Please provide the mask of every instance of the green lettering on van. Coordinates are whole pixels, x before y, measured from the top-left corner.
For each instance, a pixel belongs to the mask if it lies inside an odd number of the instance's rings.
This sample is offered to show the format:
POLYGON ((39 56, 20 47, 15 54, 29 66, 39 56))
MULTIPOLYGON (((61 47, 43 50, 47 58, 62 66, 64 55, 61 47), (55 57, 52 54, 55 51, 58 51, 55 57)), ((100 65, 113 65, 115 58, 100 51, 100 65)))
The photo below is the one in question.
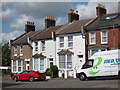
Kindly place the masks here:
POLYGON ((97 64, 92 67, 88 69, 89 74, 94 75, 100 72, 100 70, 99 70, 95 72, 93 71, 93 67, 94 68, 100 65, 102 61, 102 57, 99 57, 94 60, 96 61, 97 60, 98 61, 97 64))

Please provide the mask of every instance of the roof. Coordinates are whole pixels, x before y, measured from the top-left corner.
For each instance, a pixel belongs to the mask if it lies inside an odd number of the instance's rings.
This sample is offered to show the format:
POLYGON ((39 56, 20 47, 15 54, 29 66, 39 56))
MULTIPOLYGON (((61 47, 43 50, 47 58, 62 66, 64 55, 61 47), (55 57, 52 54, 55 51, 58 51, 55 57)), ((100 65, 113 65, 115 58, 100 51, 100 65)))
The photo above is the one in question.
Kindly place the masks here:
POLYGON ((52 32, 54 32, 58 29, 62 27, 64 25, 60 25, 58 26, 52 26, 44 30, 41 30, 43 31, 30 39, 32 40, 45 39, 51 39, 52 37, 52 32))
POLYGON ((11 59, 14 60, 23 60, 23 58, 19 56, 15 56, 11 59))
POLYGON ((56 32, 57 35, 66 34, 79 33, 81 33, 81 27, 83 26, 91 20, 92 19, 87 19, 85 20, 76 20, 72 22, 67 24, 68 25, 65 25, 56 32))
POLYGON ((25 33, 20 36, 14 40, 14 41, 10 44, 15 45, 28 44, 27 40, 28 36, 29 38, 35 35, 36 35, 36 34, 41 32, 41 30, 37 30, 39 31, 31 31, 27 33, 25 33))
POLYGON ((41 57, 45 58, 44 54, 43 56, 42 53, 39 54, 36 54, 31 57, 35 58, 39 58, 41 57))
POLYGON ((103 16, 95 18, 97 19, 95 20, 85 27, 86 30, 91 30, 102 29, 109 28, 113 28, 113 24, 115 28, 116 27, 120 26, 120 13, 113 13, 111 14, 104 14, 103 16))
POLYGON ((62 49, 61 51, 56 54, 73 54, 73 52, 68 50, 69 49, 66 50, 62 49))

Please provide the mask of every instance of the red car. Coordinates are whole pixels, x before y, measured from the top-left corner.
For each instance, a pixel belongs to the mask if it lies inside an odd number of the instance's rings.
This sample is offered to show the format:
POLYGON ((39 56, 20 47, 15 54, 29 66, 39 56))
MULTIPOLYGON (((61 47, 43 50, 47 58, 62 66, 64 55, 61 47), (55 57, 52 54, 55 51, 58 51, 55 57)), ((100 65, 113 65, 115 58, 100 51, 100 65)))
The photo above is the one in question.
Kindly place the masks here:
POLYGON ((37 71, 27 70, 25 71, 21 72, 23 73, 13 75, 12 78, 13 80, 17 82, 19 80, 30 80, 31 82, 37 79, 41 80, 39 79, 45 80, 46 78, 46 77, 45 73, 41 73, 37 71))

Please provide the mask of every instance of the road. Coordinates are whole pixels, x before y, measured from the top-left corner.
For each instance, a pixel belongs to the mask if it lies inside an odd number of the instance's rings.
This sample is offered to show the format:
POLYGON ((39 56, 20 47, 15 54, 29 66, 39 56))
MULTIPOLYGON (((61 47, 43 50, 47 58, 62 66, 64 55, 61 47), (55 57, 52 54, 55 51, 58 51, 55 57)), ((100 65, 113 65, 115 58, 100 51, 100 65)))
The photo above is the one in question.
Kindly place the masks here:
POLYGON ((56 78, 52 79, 54 78, 50 79, 52 80, 40 81, 36 81, 32 82, 26 81, 21 81, 15 82, 11 80, 3 80, 2 83, 2 88, 119 88, 120 83, 118 78, 111 78, 99 79, 93 80, 81 81, 78 79, 68 78, 70 79, 56 78))

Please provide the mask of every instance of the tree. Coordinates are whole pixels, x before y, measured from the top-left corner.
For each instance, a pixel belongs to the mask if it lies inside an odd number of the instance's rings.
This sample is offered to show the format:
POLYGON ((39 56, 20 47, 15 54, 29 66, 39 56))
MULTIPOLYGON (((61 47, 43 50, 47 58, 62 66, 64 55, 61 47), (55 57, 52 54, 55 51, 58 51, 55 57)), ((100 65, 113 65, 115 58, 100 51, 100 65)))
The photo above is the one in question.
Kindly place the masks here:
POLYGON ((6 43, 2 46, 2 66, 10 66, 11 61, 10 58, 10 52, 9 45, 10 44, 6 43))

